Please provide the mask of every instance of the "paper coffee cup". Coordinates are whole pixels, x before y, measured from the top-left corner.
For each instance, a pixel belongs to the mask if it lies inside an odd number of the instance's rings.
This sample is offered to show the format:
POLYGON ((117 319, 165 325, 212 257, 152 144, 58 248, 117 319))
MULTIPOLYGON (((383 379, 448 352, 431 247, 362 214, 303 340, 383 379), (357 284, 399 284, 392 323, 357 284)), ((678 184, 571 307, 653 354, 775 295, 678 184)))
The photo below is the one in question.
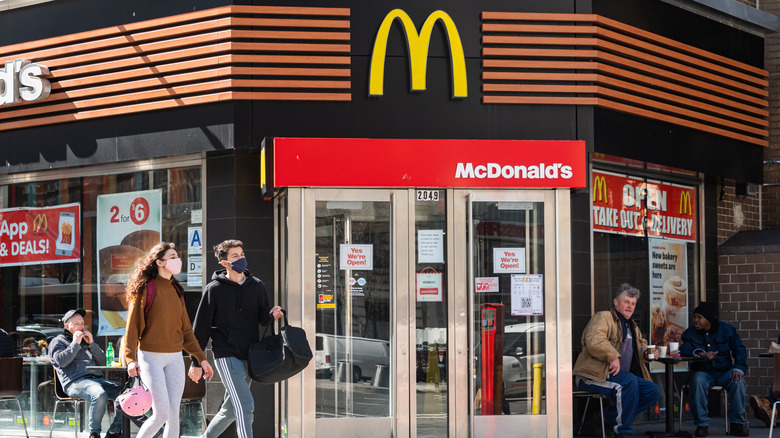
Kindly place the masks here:
POLYGON ((656 357, 656 346, 654 345, 649 345, 645 348, 647 348, 647 358, 650 359, 655 359, 656 357))
POLYGON ((677 342, 670 342, 669 345, 669 354, 679 354, 679 343, 677 342))
POLYGON ((658 347, 659 357, 661 358, 665 358, 667 355, 667 346, 660 346, 658 347))

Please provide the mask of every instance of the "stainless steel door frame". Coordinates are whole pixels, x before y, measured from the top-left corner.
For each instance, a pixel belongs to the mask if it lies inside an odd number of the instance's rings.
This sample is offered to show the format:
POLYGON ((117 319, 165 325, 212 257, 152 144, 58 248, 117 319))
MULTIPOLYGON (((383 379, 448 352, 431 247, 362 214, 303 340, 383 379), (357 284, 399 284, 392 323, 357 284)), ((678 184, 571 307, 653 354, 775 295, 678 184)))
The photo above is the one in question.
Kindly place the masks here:
POLYGON ((316 291, 315 264, 315 226, 317 201, 367 201, 390 202, 392 207, 391 228, 391 265, 393 269, 391 276, 391 362, 395 367, 395 372, 390 375, 390 417, 321 419, 316 418, 316 372, 311 367, 288 381, 287 403, 288 407, 288 437, 359 436, 381 436, 408 437, 410 432, 409 381, 410 377, 409 314, 408 265, 405 261, 409 251, 407 236, 409 232, 407 191, 387 189, 311 189, 289 188, 288 195, 289 258, 287 262, 289 269, 289 292, 288 304, 296 318, 290 318, 291 324, 298 324, 306 330, 311 345, 316 345, 316 320, 312 316, 316 310, 316 295, 305 291, 316 291))
POLYGON ((457 426, 456 433, 451 435, 477 437, 514 430, 522 430, 530 436, 572 436, 571 401, 571 278, 569 190, 454 190, 454 228, 468 231, 465 239, 456 239, 455 257, 453 261, 460 259, 467 261, 466 269, 455 269, 455 274, 459 276, 453 284, 466 290, 453 290, 455 335, 454 339, 458 362, 455 367, 455 411, 451 412, 457 426), (545 233, 545 255, 544 309, 547 327, 545 331, 546 353, 546 378, 547 410, 545 415, 475 416, 473 402, 475 395, 471 383, 474 373, 471 347, 475 344, 470 328, 474 326, 474 281, 472 221, 471 207, 474 202, 543 202, 545 227, 552 227, 554 232, 545 233), (464 418, 473 419, 465 428, 464 418))
MULTIPOLYGON (((472 380, 472 341, 470 332, 473 322, 473 288, 470 245, 473 239, 470 233, 471 203, 480 201, 507 202, 544 202, 544 220, 552 230, 545 235, 545 298, 547 362, 546 376, 547 414, 536 418, 521 418, 507 430, 534 430, 548 436, 572 436, 571 367, 571 313, 570 198, 568 190, 470 190, 447 189, 447 252, 449 295, 447 328, 449 335, 447 366, 449 370, 448 426, 450 437, 469 437, 481 435, 475 428, 472 380)), ((318 421, 336 436, 355 435, 365 437, 366 427, 385 428, 388 436, 407 437, 416 435, 414 332, 414 270, 415 229, 414 189, 311 189, 289 188, 287 194, 287 252, 286 269, 287 273, 286 298, 290 323, 305 328, 311 345, 315 345, 316 323, 312 315, 316 306, 316 297, 310 292, 316 289, 314 270, 316 200, 351 201, 388 201, 392 203, 391 227, 393 236, 392 255, 393 262, 392 343, 391 361, 397 367, 391 378, 392 388, 390 418, 365 419, 361 421, 316 418, 315 373, 313 367, 288 380, 282 397, 287 405, 287 437, 324 437, 316 431, 318 421)))

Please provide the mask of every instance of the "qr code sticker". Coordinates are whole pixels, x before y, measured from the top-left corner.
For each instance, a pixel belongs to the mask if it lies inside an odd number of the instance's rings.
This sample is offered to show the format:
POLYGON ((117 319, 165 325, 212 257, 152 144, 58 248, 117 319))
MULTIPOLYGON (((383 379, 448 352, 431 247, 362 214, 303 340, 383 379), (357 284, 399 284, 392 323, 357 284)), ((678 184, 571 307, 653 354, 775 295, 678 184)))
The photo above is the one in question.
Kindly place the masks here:
POLYGON ((531 298, 522 298, 521 301, 521 307, 524 308, 529 308, 532 306, 532 302, 531 298))

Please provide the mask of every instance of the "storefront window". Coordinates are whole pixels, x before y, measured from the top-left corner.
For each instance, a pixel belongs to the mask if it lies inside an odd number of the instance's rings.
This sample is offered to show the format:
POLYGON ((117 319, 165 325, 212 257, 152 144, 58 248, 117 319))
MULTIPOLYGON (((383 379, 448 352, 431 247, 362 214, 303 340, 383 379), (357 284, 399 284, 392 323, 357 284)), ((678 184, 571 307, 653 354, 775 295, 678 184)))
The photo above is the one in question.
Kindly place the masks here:
POLYGON ((135 260, 162 239, 173 242, 185 265, 177 278, 187 291, 196 293, 184 295, 191 308, 199 301, 202 284, 201 264, 202 206, 201 167, 158 169, 108 175, 76 177, 45 181, 0 185, 0 224, 4 220, 10 232, 12 223, 25 223, 26 236, 0 234, 0 251, 6 251, 0 261, 0 323, 16 342, 17 354, 27 356, 24 383, 26 397, 22 397, 29 428, 48 431, 48 418, 53 408, 53 390, 50 365, 43 349, 45 343, 62 331, 62 317, 69 308, 84 307, 87 311, 87 325, 103 348, 111 341, 118 355, 120 348, 118 342, 123 333, 127 307, 124 298, 124 285, 135 260), (126 198, 130 200, 133 211, 124 211, 121 202, 126 198), (122 228, 103 224, 124 224, 122 228))
MULTIPOLYGON (((642 292, 633 316, 649 343, 661 346, 680 341, 681 333, 689 326, 688 316, 695 303, 700 287, 698 268, 698 191, 694 185, 678 184, 658 179, 608 171, 593 170, 592 200, 594 296, 594 311, 610 309, 616 288, 623 283, 629 283, 642 292)), ((650 369, 660 383, 663 367, 659 364, 652 363, 650 369)))

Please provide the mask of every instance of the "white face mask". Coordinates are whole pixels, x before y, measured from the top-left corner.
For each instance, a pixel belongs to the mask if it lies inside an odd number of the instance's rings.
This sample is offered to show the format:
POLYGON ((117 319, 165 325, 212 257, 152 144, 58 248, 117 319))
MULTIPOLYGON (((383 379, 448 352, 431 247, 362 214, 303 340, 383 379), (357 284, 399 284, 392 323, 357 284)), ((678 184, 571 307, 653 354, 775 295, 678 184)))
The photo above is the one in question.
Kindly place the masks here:
POLYGON ((178 274, 181 272, 182 264, 182 260, 179 258, 175 258, 171 259, 167 259, 166 262, 166 268, 174 275, 178 274))

